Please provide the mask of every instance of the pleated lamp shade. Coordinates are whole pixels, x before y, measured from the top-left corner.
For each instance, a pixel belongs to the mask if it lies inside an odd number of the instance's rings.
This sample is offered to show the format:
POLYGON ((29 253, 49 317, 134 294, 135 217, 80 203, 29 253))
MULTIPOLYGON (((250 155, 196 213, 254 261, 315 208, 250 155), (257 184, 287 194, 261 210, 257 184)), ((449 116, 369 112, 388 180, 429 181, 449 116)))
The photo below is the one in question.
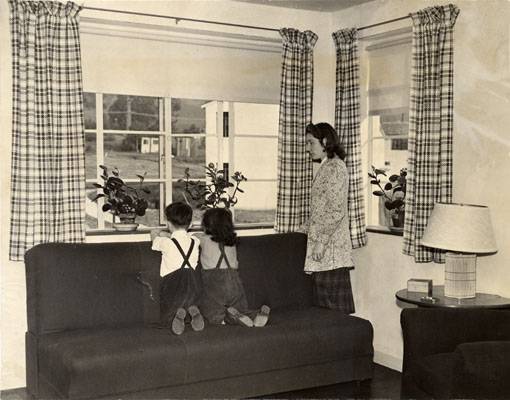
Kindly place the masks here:
POLYGON ((436 203, 430 217, 423 236, 420 242, 424 246, 457 252, 468 253, 492 253, 497 251, 497 247, 493 231, 489 210, 486 206, 451 203, 453 204, 436 203))

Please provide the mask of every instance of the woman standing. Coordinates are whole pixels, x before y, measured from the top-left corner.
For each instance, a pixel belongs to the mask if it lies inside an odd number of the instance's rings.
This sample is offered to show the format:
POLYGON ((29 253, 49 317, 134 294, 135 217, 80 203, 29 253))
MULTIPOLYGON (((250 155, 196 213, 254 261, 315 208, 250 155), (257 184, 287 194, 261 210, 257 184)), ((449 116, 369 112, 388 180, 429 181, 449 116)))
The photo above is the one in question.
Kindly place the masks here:
POLYGON ((308 234, 307 251, 304 269, 306 273, 312 274, 314 285, 314 300, 316 305, 342 311, 347 314, 355 312, 350 277, 350 271, 354 266, 351 253, 352 249, 349 231, 348 206, 347 202, 349 178, 346 166, 344 162, 345 152, 339 143, 337 134, 333 127, 327 123, 309 124, 306 129, 306 148, 313 161, 321 164, 312 184, 310 209, 309 218, 301 230, 308 234))

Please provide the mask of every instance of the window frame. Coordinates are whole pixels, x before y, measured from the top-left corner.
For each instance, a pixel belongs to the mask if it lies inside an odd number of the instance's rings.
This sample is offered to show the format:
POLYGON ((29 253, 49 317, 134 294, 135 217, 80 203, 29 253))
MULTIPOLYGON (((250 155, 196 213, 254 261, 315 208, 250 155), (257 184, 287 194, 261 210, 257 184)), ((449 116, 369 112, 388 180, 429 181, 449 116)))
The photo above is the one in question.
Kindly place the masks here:
MULTIPOLYGON (((172 139, 177 138, 217 138, 217 155, 216 164, 221 165, 226 162, 229 166, 230 173, 235 172, 234 158, 236 137, 256 139, 278 138, 278 134, 272 135, 258 135, 250 134, 236 135, 234 127, 234 109, 233 104, 237 102, 242 103, 267 104, 279 106, 278 102, 252 99, 248 100, 208 100, 217 103, 216 118, 216 133, 172 133, 172 99, 201 100, 195 97, 175 96, 159 96, 151 94, 145 94, 108 93, 84 89, 84 93, 90 93, 95 95, 95 108, 96 124, 95 128, 83 130, 85 134, 95 134, 96 144, 96 178, 86 178, 85 182, 87 186, 102 181, 99 165, 104 165, 105 154, 104 149, 104 137, 108 134, 114 134, 146 136, 152 139, 156 137, 159 138, 159 178, 146 178, 143 184, 160 184, 160 192, 159 225, 145 227, 138 232, 142 232, 164 226, 164 209, 166 204, 170 204, 172 200, 173 184, 183 178, 174 178, 172 174, 172 139), (159 102, 159 130, 143 131, 108 129, 104 129, 103 108, 103 95, 136 96, 157 98, 159 102), (224 125, 227 121, 229 132, 225 138, 224 133, 224 125), (225 121, 224 112, 225 103, 227 107, 228 117, 225 121), (228 157, 224 155, 225 142, 228 147, 228 157)), ((97 228, 86 227, 86 235, 111 234, 119 234, 113 229, 105 226, 105 212, 101 211, 105 200, 100 197, 97 201, 97 228)), ((270 222, 236 223, 236 228, 244 229, 249 228, 261 229, 274 227, 274 221, 270 222)), ((277 176, 273 179, 259 178, 248 178, 250 182, 277 182, 277 176)), ((122 178, 127 183, 137 183, 138 179, 122 178)), ((195 180, 206 181, 205 169, 203 177, 191 178, 195 180)), ((198 226, 192 223, 191 230, 197 230, 198 226)), ((235 206, 232 210, 235 219, 235 206)))

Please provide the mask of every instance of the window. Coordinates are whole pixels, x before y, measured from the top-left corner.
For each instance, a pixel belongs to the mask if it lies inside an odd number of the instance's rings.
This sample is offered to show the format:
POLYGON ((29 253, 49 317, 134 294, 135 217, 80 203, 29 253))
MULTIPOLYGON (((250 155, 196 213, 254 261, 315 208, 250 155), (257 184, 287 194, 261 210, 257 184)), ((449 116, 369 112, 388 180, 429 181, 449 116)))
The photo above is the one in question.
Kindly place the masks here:
MULTIPOLYGON (((379 189, 370 183, 368 175, 372 165, 379 169, 385 170, 388 177, 393 174, 399 175, 401 168, 407 168, 408 146, 409 112, 408 108, 410 87, 410 79, 411 41, 409 33, 401 32, 397 35, 392 33, 363 40, 364 49, 361 61, 361 85, 367 89, 362 94, 365 101, 367 113, 361 129, 364 185, 366 189, 365 200, 365 206, 368 226, 391 226, 391 219, 389 211, 385 209, 383 198, 373 195, 373 191, 379 189)), ((387 182, 383 180, 381 184, 383 188, 387 182)))
POLYGON ((137 219, 143 229, 164 224, 164 206, 173 201, 184 201, 190 203, 194 209, 194 224, 200 223, 202 213, 197 204, 184 190, 184 182, 179 182, 188 167, 191 178, 206 183, 204 166, 213 162, 231 173, 239 170, 249 179, 240 186, 245 192, 238 196, 238 203, 233 210, 236 224, 273 224, 276 205, 276 165, 278 114, 278 105, 175 98, 84 93, 84 106, 86 145, 86 180, 87 184, 86 221, 88 230, 109 229, 113 221, 111 214, 102 212, 101 198, 97 203, 92 201, 97 191, 92 185, 100 179, 101 172, 98 165, 118 168, 122 178, 131 183, 139 182, 136 175, 146 173, 145 183, 152 193, 146 196, 149 203, 146 215, 137 219))

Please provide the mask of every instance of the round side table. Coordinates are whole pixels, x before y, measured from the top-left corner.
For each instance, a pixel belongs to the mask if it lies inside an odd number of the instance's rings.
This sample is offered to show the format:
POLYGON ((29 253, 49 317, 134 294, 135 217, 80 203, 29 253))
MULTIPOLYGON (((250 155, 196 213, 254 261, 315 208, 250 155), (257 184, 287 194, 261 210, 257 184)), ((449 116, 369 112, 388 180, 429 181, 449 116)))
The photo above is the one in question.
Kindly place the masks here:
POLYGON ((395 295, 397 299, 403 302, 416 305, 420 307, 439 308, 475 308, 498 309, 506 309, 510 308, 510 299, 496 295, 476 292, 476 298, 462 299, 450 298, 444 296, 444 286, 433 286, 433 297, 435 301, 426 300, 426 293, 410 292, 406 289, 399 290, 395 295))

